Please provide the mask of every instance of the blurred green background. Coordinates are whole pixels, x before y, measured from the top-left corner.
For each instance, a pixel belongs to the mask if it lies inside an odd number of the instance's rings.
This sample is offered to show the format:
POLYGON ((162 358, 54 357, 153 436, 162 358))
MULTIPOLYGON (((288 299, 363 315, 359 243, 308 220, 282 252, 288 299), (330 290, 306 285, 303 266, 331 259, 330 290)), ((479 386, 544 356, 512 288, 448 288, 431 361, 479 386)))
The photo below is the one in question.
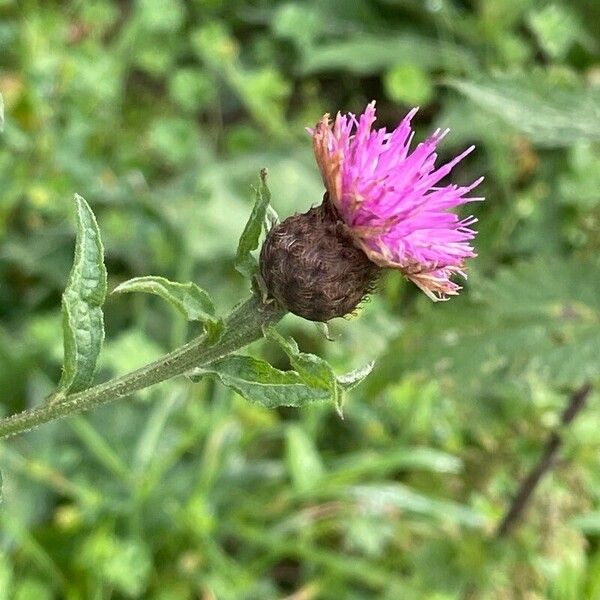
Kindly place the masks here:
MULTIPOLYGON (((465 183, 484 173, 486 202, 469 207, 479 219, 478 259, 470 262, 469 281, 460 297, 435 305, 397 273, 389 273, 356 318, 333 323, 334 342, 325 341, 311 324, 288 315, 279 328, 297 338, 302 349, 327 357, 340 373, 377 358, 376 370, 348 399, 342 421, 331 405, 270 411, 251 405, 215 382, 171 381, 110 407, 48 426, 0 444, 3 496, 0 514, 0 599, 355 599, 370 598, 430 600, 480 599, 573 600, 600 598, 600 434, 597 394, 566 434, 561 462, 540 487, 522 523, 510 537, 497 542, 493 532, 523 476, 532 467, 574 389, 600 377, 600 4, 595 0, 322 0, 281 2, 226 0, 0 0, 0 84, 6 115, 0 148, 0 407, 5 415, 39 403, 59 379, 62 356, 60 300, 72 259, 74 237, 73 192, 84 195, 97 214, 106 250, 110 289, 132 276, 151 274, 194 281, 214 295, 223 314, 249 291, 232 266, 236 243, 253 204, 250 188, 261 166, 269 167, 274 206, 283 217, 321 201, 322 188, 305 129, 325 112, 358 111, 377 98, 380 124, 393 126, 417 104, 417 138, 440 126, 452 128, 441 149, 442 161, 474 142, 478 149, 455 171, 454 182, 465 183)), ((169 350, 196 332, 157 298, 134 295, 109 298, 105 308, 107 336, 97 380, 123 373, 169 350)), ((252 348, 283 369, 287 364, 279 350, 264 342, 252 348)))

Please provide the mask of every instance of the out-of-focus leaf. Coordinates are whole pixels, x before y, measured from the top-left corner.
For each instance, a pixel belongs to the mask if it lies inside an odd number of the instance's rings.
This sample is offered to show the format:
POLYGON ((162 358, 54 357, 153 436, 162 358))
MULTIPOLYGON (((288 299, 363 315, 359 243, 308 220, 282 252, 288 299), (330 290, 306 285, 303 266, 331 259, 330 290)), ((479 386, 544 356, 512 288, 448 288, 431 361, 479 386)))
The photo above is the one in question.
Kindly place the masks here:
POLYGON ((567 163, 569 168, 559 178, 559 186, 560 200, 566 204, 577 207, 583 211, 588 211, 600 204, 600 154, 594 144, 587 142, 582 142, 569 149, 567 155, 567 163))
POLYGON ((85 542, 80 553, 77 558, 78 562, 89 572, 94 573, 101 581, 105 581, 117 590, 127 596, 134 597, 142 595, 147 585, 152 570, 151 558, 147 547, 143 542, 134 538, 122 540, 101 528, 91 535, 85 542))
POLYGON ((148 135, 150 145, 162 161, 174 166, 179 166, 192 161, 201 151, 201 137, 196 125, 180 117, 164 117, 154 121, 148 135))
POLYGON ((600 535, 600 511, 593 511, 575 517, 571 519, 570 524, 587 535, 597 536, 600 535))
POLYGON ((140 0, 136 5, 136 15, 139 20, 140 26, 150 31, 160 33, 166 33, 178 30, 184 22, 186 9, 184 3, 179 0, 174 0, 170 2, 167 11, 160 0, 140 0))
POLYGON ((530 324, 541 334, 540 345, 528 345, 531 354, 522 361, 557 385, 576 386, 600 376, 600 362, 594 358, 600 355, 600 267, 591 261, 577 260, 554 260, 550 269, 543 259, 534 262, 521 264, 517 268, 503 270, 487 291, 489 303, 500 322, 519 323, 525 328, 530 324))
POLYGON ((302 68, 304 73, 315 73, 327 71, 345 71, 363 75, 373 74, 396 65, 399 61, 426 69, 431 69, 454 64, 464 68, 473 64, 473 59, 469 52, 458 46, 411 33, 405 33, 392 37, 376 36, 368 34, 354 35, 348 40, 314 46, 305 52, 302 68))
POLYGON ((360 384, 371 372, 375 366, 375 362, 373 361, 365 365, 347 373, 337 376, 337 383, 346 391, 350 391, 360 384))
POLYGON ((295 2, 284 2, 274 12, 272 22, 273 33, 277 36, 292 41, 299 48, 304 48, 309 47, 324 25, 325 20, 319 10, 319 4, 308 5, 295 2))
POLYGON ((13 590, 13 582, 14 584, 12 569, 8 557, 5 552, 0 555, 0 600, 9 600, 13 590))
POLYGON ((529 26, 535 35, 541 47, 547 56, 554 59, 563 59, 572 45, 582 33, 580 25, 573 12, 559 3, 550 3, 537 10, 531 11, 528 16, 529 26))
POLYGON ((384 477, 387 473, 401 470, 414 471, 421 470, 433 473, 459 473, 462 467, 461 461, 456 457, 432 448, 400 448, 385 452, 365 451, 353 453, 341 459, 332 465, 327 476, 327 482, 342 483, 350 483, 358 480, 367 475, 373 477, 384 477))
POLYGON ((295 489, 300 492, 316 487, 322 478, 324 470, 322 462, 313 441, 306 433, 302 427, 292 425, 286 429, 286 454, 288 467, 295 489))
POLYGON ((191 374, 191 380, 198 381, 203 375, 216 375, 223 384, 231 388, 247 400, 268 408, 274 408, 280 406, 289 406, 300 407, 316 401, 326 401, 331 399, 331 394, 327 389, 311 387, 305 384, 303 378, 295 371, 281 371, 262 360, 247 356, 237 355, 229 355, 210 364, 193 370, 191 374))
POLYGON ((107 275, 103 260, 103 248, 97 223, 94 215, 86 201, 80 195, 75 195, 78 227, 73 265, 63 297, 64 366, 62 376, 58 386, 58 394, 67 394, 87 388, 92 380, 104 337, 104 330, 102 306, 106 297, 107 275))
POLYGON ((389 69, 385 75, 384 80, 385 90, 388 97, 395 102, 416 106, 422 106, 428 104, 432 99, 434 92, 434 87, 430 77, 426 70, 412 64, 407 64, 401 63, 389 69))
POLYGON ((0 94, 0 132, 2 132, 4 128, 4 102, 2 94, 0 94))
POLYGON ((486 519, 476 511, 468 507, 454 502, 432 498, 419 493, 400 483, 361 485, 351 487, 347 491, 349 496, 360 503, 362 509, 377 514, 385 514, 391 510, 404 510, 421 514, 445 521, 452 521, 458 524, 470 527, 483 527, 486 523, 486 519))
POLYGON ((535 71, 527 74, 506 74, 469 80, 451 79, 448 84, 486 110, 496 115, 540 146, 555 147, 568 146, 582 140, 600 140, 600 88, 587 87, 582 83, 568 82, 550 73, 535 71))
POLYGON ((215 314, 215 308, 209 294, 192 282, 183 283, 173 282, 159 276, 144 276, 131 279, 122 283, 114 289, 112 293, 143 292, 153 294, 163 298, 183 314, 189 321, 201 321, 212 336, 217 336, 222 329, 222 321, 215 314))
POLYGON ((176 71, 169 80, 169 93, 171 98, 180 106, 185 110, 192 112, 196 111, 214 101, 216 92, 214 82, 208 74, 204 70, 189 68, 183 68, 176 71))
POLYGON ((258 268, 258 264, 251 252, 258 248, 259 239, 266 216, 271 197, 271 195, 266 183, 267 173, 266 169, 262 169, 260 175, 260 182, 255 191, 256 197, 255 204, 249 219, 240 238, 236 255, 235 264, 236 269, 244 276, 250 278, 255 274, 258 268))
POLYGON ((15 600, 52 600, 53 596, 52 592, 43 581, 41 581, 34 579, 25 579, 18 582, 13 598, 15 600))
POLYGON ((479 283, 484 298, 476 305, 465 298, 456 299, 443 308, 443 321, 434 311, 426 318, 420 319, 418 325, 408 327, 380 360, 377 375, 370 379, 372 392, 393 372, 403 369, 419 371, 442 379, 454 389, 478 393, 499 389, 499 385, 522 383, 531 372, 556 386, 577 386, 600 376, 600 362, 595 357, 600 355, 600 267, 591 261, 554 259, 551 265, 542 259, 503 270, 496 279, 488 284, 479 283))

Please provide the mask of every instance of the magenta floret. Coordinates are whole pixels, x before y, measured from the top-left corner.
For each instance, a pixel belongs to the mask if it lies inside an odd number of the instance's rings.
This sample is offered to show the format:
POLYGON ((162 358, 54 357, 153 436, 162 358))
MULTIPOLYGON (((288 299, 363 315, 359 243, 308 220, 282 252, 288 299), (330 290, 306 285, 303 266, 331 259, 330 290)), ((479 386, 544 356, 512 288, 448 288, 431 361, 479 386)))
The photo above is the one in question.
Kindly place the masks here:
POLYGON ((338 115, 332 125, 328 114, 311 131, 315 154, 330 200, 347 226, 354 242, 379 266, 397 269, 417 285, 433 300, 442 300, 458 293, 460 286, 450 279, 455 273, 465 277, 465 260, 476 255, 471 243, 477 233, 470 227, 478 220, 472 216, 461 219, 451 210, 458 206, 484 198, 467 195, 482 182, 483 176, 468 186, 438 185, 460 161, 475 149, 471 146, 449 162, 436 168, 436 147, 449 131, 436 130, 433 135, 410 150, 414 134, 410 123, 418 109, 411 110, 395 129, 389 133, 385 128, 371 129, 375 120, 375 102, 371 102, 358 120, 353 114, 338 115))

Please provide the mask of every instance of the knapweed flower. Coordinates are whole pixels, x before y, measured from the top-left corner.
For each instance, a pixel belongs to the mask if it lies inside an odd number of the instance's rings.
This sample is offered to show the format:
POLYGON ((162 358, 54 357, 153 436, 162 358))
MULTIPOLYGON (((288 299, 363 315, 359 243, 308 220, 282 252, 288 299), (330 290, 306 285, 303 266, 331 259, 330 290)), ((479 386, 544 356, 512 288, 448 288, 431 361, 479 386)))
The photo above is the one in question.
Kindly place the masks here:
POLYGON ((322 321, 351 312, 371 289, 380 268, 396 268, 417 285, 434 301, 448 299, 462 288, 451 278, 457 275, 465 277, 465 261, 476 255, 470 243, 477 233, 470 227, 477 221, 472 215, 461 220, 451 209, 481 198, 467 196, 484 178, 479 179, 467 186, 440 183, 463 158, 473 151, 473 145, 442 166, 436 167, 436 147, 449 131, 438 130, 411 150, 413 135, 411 121, 418 109, 411 110, 394 131, 372 128, 375 118, 375 102, 371 102, 358 119, 352 114, 338 115, 332 124, 327 113, 310 132, 312 136, 315 155, 326 189, 323 204, 307 213, 289 218, 270 232, 261 254, 261 272, 270 294, 292 312, 313 320, 322 321))

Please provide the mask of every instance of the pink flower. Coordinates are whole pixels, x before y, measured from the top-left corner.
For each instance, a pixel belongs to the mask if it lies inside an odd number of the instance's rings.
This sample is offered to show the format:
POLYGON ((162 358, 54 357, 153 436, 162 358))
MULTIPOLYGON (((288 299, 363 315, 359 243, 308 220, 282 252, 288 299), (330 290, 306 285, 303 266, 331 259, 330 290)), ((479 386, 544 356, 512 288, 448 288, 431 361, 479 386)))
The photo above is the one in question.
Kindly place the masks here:
POLYGON ((456 164, 473 151, 473 145, 449 162, 436 168, 436 147, 449 131, 438 131, 410 151, 413 134, 410 122, 418 109, 411 110, 394 131, 388 133, 385 128, 373 130, 372 126, 376 118, 374 100, 358 119, 352 114, 338 115, 332 125, 327 113, 311 131, 315 155, 330 199, 355 242, 375 264, 399 270, 425 292, 434 301, 447 299, 450 295, 457 295, 461 287, 450 279, 455 273, 465 277, 465 260, 476 255, 470 243, 477 233, 470 227, 478 220, 472 216, 461 219, 451 211, 454 207, 484 198, 467 197, 468 193, 481 183, 483 176, 468 186, 439 185, 440 181, 448 175, 456 164))

